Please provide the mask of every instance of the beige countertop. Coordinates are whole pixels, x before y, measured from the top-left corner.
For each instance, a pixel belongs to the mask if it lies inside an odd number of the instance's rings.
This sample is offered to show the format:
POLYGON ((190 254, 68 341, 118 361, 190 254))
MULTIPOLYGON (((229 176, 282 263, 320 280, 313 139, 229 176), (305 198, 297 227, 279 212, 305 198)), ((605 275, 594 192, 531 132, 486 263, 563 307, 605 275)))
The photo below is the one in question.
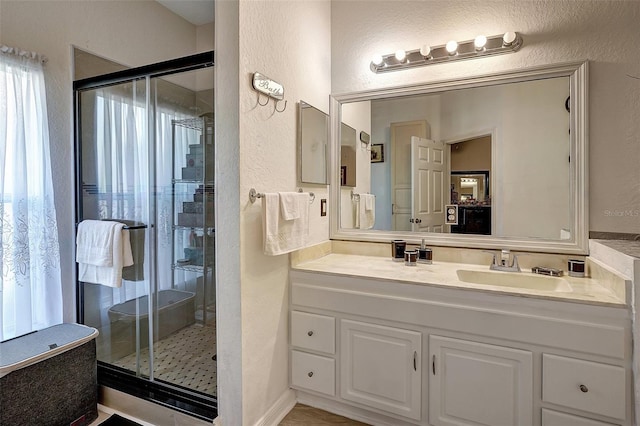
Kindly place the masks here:
MULTIPOLYGON (((556 300, 598 305, 621 307, 626 306, 624 293, 629 284, 625 278, 607 270, 605 266, 597 263, 590 263, 591 275, 599 278, 577 278, 566 276, 561 277, 562 282, 559 290, 547 290, 531 286, 523 288, 517 286, 479 284, 461 281, 458 277, 458 270, 486 272, 492 274, 511 274, 514 280, 521 276, 525 280, 533 276, 532 280, 547 279, 559 282, 557 278, 534 274, 525 268, 522 273, 508 273, 497 271, 490 271, 488 265, 483 265, 434 261, 433 265, 419 263, 415 266, 407 266, 402 262, 395 262, 389 257, 334 253, 330 253, 315 259, 304 261, 292 266, 293 270, 323 273, 349 277, 370 278, 378 280, 388 280, 399 283, 461 289, 543 299, 556 300)), ((543 285, 547 282, 537 281, 543 285)))
POLYGON ((636 258, 640 258, 640 240, 598 240, 594 240, 604 245, 614 249, 622 253, 636 258))

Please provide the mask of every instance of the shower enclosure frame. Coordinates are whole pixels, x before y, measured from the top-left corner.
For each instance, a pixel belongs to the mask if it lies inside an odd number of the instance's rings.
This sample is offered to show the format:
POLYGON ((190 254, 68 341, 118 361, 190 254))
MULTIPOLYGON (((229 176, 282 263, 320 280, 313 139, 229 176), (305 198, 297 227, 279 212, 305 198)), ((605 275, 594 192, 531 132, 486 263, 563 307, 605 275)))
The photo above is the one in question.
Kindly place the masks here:
MULTIPOLYGON (((83 219, 82 135, 81 126, 81 93, 88 90, 98 89, 132 81, 147 80, 164 76, 207 68, 214 66, 214 50, 193 55, 79 80, 73 81, 75 188, 75 212, 76 224, 83 219)), ((210 396, 184 390, 167 382, 160 382, 138 376, 129 370, 99 360, 97 364, 98 374, 98 384, 121 391, 136 397, 154 402, 205 420, 213 420, 217 415, 217 396, 210 396)), ((84 284, 76 279, 76 310, 78 323, 85 323, 84 300, 84 284)), ((152 262, 150 269, 152 281, 155 267, 152 262)), ((76 278, 78 275, 78 267, 76 263, 76 278)), ((154 262, 153 256, 149 257, 154 262)))

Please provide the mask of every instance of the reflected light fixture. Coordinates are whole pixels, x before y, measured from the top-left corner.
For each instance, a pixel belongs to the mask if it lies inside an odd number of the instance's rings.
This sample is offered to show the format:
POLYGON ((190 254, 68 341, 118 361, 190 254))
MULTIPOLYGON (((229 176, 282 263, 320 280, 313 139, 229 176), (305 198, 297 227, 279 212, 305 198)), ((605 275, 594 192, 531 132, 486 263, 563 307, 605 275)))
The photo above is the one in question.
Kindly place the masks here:
POLYGON ((460 42, 452 40, 443 45, 430 46, 426 44, 417 49, 407 51, 403 50, 388 54, 374 56, 370 64, 371 72, 379 73, 459 60, 476 58, 500 54, 513 53, 519 50, 523 44, 523 37, 517 32, 510 31, 503 34, 490 36, 478 35, 475 39, 460 42))

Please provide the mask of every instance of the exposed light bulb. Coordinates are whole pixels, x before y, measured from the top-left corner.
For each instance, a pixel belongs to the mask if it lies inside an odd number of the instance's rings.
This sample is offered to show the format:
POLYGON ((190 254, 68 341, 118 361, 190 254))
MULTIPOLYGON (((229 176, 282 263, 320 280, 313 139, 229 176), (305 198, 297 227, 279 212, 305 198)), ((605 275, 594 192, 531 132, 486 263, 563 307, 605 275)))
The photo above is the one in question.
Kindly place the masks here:
POLYGON ((474 40, 475 50, 480 51, 484 49, 486 45, 487 41, 487 37, 483 35, 478 35, 474 40))
POLYGON ((429 59, 431 58, 431 50, 430 46, 426 45, 423 45, 420 49, 420 53, 424 58, 429 59))
POLYGON ((400 62, 404 62, 406 58, 406 51, 401 49, 395 52, 395 58, 400 62))
POLYGON ((456 41, 452 40, 446 43, 446 49, 449 54, 452 55, 456 54, 458 46, 458 44, 456 41))
POLYGON ((375 54, 372 58, 372 62, 374 65, 379 66, 383 64, 383 59, 382 55, 378 54, 375 54))
POLYGON ((512 45, 515 41, 517 37, 515 32, 506 32, 503 36, 503 46, 508 46, 512 45))

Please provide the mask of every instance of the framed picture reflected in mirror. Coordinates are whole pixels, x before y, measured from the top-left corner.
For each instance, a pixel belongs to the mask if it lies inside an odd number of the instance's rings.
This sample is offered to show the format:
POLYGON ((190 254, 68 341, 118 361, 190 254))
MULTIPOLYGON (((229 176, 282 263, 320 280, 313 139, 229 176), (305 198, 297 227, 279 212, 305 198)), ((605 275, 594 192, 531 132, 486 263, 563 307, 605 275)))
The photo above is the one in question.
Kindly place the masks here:
POLYGON ((371 163, 384 162, 384 145, 382 144, 373 144, 371 147, 371 163))

